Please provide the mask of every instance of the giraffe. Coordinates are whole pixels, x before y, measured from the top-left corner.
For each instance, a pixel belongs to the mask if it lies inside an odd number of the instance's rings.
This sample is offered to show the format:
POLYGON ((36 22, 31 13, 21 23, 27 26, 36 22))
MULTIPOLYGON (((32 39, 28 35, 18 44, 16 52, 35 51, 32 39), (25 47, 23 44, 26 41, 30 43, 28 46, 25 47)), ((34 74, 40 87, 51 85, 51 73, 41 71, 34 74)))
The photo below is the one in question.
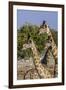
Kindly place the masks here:
MULTIPOLYGON (((33 61, 38 74, 39 74, 39 77, 42 78, 53 78, 54 77, 53 73, 52 75, 49 69, 48 69, 46 65, 42 65, 40 61, 40 57, 38 53, 37 49, 33 40, 31 39, 30 38, 31 44, 27 46, 30 46, 31 50, 32 48, 33 55, 33 59, 34 57, 33 61)), ((23 44, 24 48, 28 45, 26 43, 24 46, 23 44)))
POLYGON ((40 26, 39 33, 40 34, 42 34, 46 32, 48 35, 49 43, 51 43, 53 55, 55 59, 55 62, 57 62, 58 54, 57 55, 58 51, 58 50, 53 38, 52 34, 48 25, 45 20, 44 22, 43 20, 43 24, 40 26))
MULTIPOLYGON (((48 40, 51 45, 52 49, 52 51, 55 61, 55 69, 56 69, 58 61, 57 58, 58 60, 58 50, 53 38, 52 34, 48 25, 46 23, 45 26, 44 31, 46 28, 46 31, 48 35, 48 40)), ((55 70, 55 73, 57 73, 57 70, 55 70)))
MULTIPOLYGON (((52 34, 49 27, 47 23, 44 22, 42 26, 39 31, 40 31, 39 34, 39 35, 43 33, 47 32, 48 36, 48 40, 51 45, 52 49, 52 53, 54 57, 55 62, 54 60, 55 65, 53 67, 54 71, 53 69, 54 73, 54 76, 56 74, 58 70, 57 71, 58 68, 57 67, 58 59, 57 61, 58 57, 58 50, 53 38, 52 34), (56 70, 56 68, 57 68, 57 69, 56 70)), ((49 49, 48 54, 50 53, 51 53, 49 49)), ((46 56, 48 57, 50 56, 48 55, 46 56)), ((49 61, 49 58, 48 59, 47 61, 49 61)))
POLYGON ((49 41, 51 44, 52 48, 52 52, 55 59, 55 62, 57 62, 58 54, 58 50, 56 45, 52 36, 52 34, 47 24, 47 32, 49 41))

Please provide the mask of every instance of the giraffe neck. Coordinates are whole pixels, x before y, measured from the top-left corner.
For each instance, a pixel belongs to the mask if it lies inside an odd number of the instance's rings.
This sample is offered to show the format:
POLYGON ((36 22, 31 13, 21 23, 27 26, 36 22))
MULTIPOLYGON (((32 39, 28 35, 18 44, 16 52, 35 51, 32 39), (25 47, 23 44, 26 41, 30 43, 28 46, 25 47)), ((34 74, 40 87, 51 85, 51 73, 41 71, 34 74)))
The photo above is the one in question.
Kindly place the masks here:
POLYGON ((52 34, 49 28, 48 29, 49 33, 48 31, 49 40, 51 44, 52 48, 52 52, 55 59, 56 62, 57 60, 57 56, 58 58, 57 54, 58 56, 57 52, 58 54, 57 47, 52 36, 52 34))
POLYGON ((38 52, 34 43, 32 39, 31 41, 32 41, 31 47, 33 54, 34 59, 34 63, 38 73, 40 76, 40 78, 50 78, 54 76, 50 74, 52 73, 50 73, 48 68, 43 66, 40 61, 40 56, 39 58, 38 52))

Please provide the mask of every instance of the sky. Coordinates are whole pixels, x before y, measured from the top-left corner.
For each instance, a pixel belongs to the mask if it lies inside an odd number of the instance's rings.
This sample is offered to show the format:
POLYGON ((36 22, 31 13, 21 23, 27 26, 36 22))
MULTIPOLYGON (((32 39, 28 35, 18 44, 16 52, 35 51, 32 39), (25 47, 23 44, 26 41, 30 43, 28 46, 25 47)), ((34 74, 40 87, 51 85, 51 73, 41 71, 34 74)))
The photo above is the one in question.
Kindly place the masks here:
POLYGON ((41 25, 44 19, 46 22, 47 22, 50 27, 56 30, 58 29, 58 12, 54 11, 43 11, 29 10, 22 10, 18 9, 17 12, 17 27, 18 29, 23 26, 26 22, 29 23, 33 24, 34 25, 41 25))

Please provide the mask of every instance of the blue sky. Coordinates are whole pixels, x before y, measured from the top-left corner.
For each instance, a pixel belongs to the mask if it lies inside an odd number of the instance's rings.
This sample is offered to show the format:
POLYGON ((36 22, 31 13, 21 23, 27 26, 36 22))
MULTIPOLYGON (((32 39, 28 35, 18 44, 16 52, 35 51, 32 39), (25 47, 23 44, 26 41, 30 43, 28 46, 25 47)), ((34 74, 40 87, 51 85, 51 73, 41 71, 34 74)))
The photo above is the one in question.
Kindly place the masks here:
POLYGON ((29 23, 33 24, 34 25, 41 25, 44 19, 45 20, 46 20, 49 26, 54 29, 57 30, 58 26, 58 13, 55 11, 42 11, 28 10, 22 10, 18 9, 17 12, 17 28, 19 28, 23 26, 26 22, 29 23))

